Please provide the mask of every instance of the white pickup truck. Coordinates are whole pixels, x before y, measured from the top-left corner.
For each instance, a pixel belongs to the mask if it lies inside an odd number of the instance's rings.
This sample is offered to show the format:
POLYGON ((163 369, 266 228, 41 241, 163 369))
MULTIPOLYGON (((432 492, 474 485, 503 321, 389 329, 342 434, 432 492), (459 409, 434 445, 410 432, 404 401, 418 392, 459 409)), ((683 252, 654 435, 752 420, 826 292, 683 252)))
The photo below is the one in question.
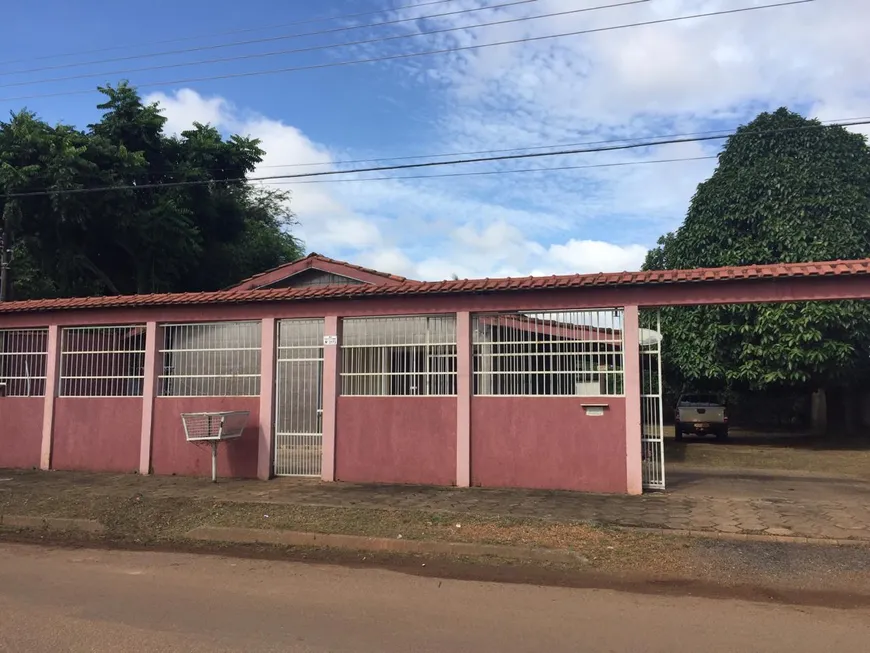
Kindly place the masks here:
POLYGON ((713 395, 699 394, 686 394, 681 397, 677 404, 675 414, 675 439, 680 442, 685 434, 707 435, 714 434, 719 441, 728 438, 728 418, 725 405, 713 395))

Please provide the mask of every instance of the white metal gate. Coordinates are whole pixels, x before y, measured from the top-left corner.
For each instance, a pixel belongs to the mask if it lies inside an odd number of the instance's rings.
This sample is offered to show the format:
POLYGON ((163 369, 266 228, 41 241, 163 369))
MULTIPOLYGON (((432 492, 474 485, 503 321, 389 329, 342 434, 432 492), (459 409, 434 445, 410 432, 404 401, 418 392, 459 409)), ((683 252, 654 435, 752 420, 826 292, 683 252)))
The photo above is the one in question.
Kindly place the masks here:
POLYGON ((324 320, 279 320, 277 325, 274 472, 278 476, 296 476, 319 477, 321 473, 322 447, 322 389, 324 320))
POLYGON ((644 489, 663 490, 665 486, 664 451, 663 394, 661 350, 662 339, 660 315, 657 311, 643 311, 640 316, 641 409, 642 484, 644 489))

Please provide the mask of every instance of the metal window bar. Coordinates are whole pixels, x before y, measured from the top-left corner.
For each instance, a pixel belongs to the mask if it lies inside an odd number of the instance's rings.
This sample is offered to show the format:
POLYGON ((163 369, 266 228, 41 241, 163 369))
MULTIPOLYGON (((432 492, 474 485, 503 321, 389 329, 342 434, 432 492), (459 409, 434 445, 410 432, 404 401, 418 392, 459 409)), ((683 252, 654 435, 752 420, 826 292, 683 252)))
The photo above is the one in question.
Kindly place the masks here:
POLYGON ((624 395, 624 373, 622 319, 622 309, 601 309, 526 313, 522 312, 473 315, 472 331, 474 394, 480 396, 617 396, 624 395))
POLYGON ((163 359, 163 372, 159 378, 159 396, 258 396, 260 391, 261 326, 259 321, 230 321, 224 322, 163 325, 163 346, 160 352, 163 359))
POLYGON ((62 329, 59 383, 59 397, 112 397, 141 396, 143 389, 145 349, 145 325, 129 325, 128 326, 68 327, 62 329))
POLYGON ((456 321, 454 315, 356 318, 343 320, 343 332, 341 357, 341 394, 354 396, 452 396, 456 394, 456 321))
POLYGON ((640 315, 640 331, 641 403, 641 432, 642 484, 645 489, 665 489, 664 440, 664 420, 662 366, 662 339, 660 315, 658 311, 642 311, 640 315))
POLYGON ((47 327, 33 329, 16 329, 0 330, 0 396, 21 397, 37 397, 44 396, 46 392, 46 376, 48 331, 47 327))
POLYGON ((324 323, 322 319, 307 320, 279 320, 277 326, 276 382, 274 473, 279 476, 295 476, 320 477, 322 464, 322 423, 323 407, 322 386, 324 349, 323 345, 324 323))

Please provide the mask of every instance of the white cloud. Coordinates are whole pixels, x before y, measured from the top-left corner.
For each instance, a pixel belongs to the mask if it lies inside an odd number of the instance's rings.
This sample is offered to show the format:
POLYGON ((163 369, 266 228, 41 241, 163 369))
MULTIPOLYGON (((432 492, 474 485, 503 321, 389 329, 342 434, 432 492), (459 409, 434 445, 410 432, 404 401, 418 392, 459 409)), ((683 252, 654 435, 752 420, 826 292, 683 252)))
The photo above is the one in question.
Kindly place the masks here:
POLYGON ((206 98, 193 90, 184 88, 171 95, 163 93, 154 93, 143 98, 146 103, 158 102, 161 106, 163 115, 167 120, 164 129, 169 134, 178 135, 187 130, 191 129, 194 123, 221 125, 231 114, 232 110, 228 102, 224 98, 218 97, 206 98))
POLYGON ((548 252, 556 268, 562 271, 571 270, 586 272, 596 272, 605 270, 622 271, 638 270, 647 253, 647 248, 640 245, 631 245, 622 247, 599 241, 583 240, 576 240, 572 239, 565 244, 552 245, 548 252))

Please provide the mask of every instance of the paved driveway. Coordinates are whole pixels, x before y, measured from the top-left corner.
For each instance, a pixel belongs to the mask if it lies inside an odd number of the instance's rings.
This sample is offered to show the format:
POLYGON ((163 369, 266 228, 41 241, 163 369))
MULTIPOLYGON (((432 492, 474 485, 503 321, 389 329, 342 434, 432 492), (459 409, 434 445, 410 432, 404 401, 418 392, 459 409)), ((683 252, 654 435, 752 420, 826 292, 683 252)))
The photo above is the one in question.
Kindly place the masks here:
POLYGON ((669 466, 667 470, 668 494, 681 496, 731 498, 747 500, 760 499, 783 499, 803 502, 870 503, 870 482, 860 479, 803 472, 736 469, 718 469, 669 466))
POLYGON ((870 539, 870 482, 852 478, 789 471, 741 470, 678 467, 669 469, 667 477, 668 491, 663 494, 669 498, 673 506, 664 522, 665 527, 675 527, 731 533, 762 533, 818 538, 851 539, 870 539), (688 527, 685 518, 688 514, 688 527))

